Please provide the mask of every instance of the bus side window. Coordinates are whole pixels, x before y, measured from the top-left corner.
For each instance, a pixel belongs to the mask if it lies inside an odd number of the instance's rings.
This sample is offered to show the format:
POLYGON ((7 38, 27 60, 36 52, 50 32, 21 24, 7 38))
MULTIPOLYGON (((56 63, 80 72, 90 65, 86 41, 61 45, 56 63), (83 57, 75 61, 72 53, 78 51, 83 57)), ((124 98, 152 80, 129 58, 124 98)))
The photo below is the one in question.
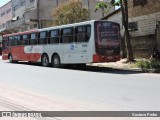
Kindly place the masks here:
POLYGON ((75 28, 75 39, 76 37, 75 42, 88 42, 89 40, 91 31, 91 27, 88 25, 84 25, 86 26, 79 26, 75 28))
POLYGON ((45 31, 46 32, 41 32, 39 35, 39 44, 47 44, 47 32, 45 31))
POLYGON ((89 40, 91 36, 91 27, 92 26, 88 25, 86 27, 86 41, 90 41, 89 40))
POLYGON ((75 30, 75 42, 85 42, 85 26, 78 26, 80 27, 76 27, 75 30))
POLYGON ((59 43, 59 32, 60 34, 59 30, 52 30, 51 32, 50 30, 50 34, 49 43, 52 44, 59 43))
POLYGON ((37 34, 36 33, 32 33, 30 39, 30 43, 29 41, 30 45, 34 45, 37 44, 37 34))
POLYGON ((14 42, 13 36, 11 36, 10 38, 9 36, 8 44, 6 45, 11 46, 12 46, 14 42))
POLYGON ((15 46, 21 44, 19 43, 20 41, 20 36, 14 36, 14 44, 15 46))
POLYGON ((21 45, 21 36, 17 36, 17 45, 21 45))
POLYGON ((74 41, 73 28, 64 28, 66 29, 62 29, 62 43, 72 43, 74 41))
POLYGON ((23 35, 22 44, 23 45, 28 45, 29 41, 29 35, 27 34, 25 35, 23 35))
POLYGON ((7 45, 8 41, 8 37, 4 37, 2 41, 2 46, 4 49, 7 45))

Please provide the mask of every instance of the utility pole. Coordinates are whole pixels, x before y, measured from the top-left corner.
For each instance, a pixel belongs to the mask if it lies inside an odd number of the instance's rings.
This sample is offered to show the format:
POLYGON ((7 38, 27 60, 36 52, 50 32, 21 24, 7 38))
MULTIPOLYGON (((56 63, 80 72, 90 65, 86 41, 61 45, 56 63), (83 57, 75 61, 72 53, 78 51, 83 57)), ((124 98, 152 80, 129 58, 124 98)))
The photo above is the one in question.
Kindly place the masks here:
POLYGON ((37 13, 38 25, 38 29, 42 28, 41 27, 40 14, 39 9, 40 3, 39 2, 41 1, 37 0, 37 13))
POLYGON ((59 0, 56 0, 57 8, 59 4, 58 1, 59 0))
POLYGON ((89 0, 87 0, 88 4, 88 8, 89 12, 88 15, 89 13, 89 18, 91 21, 91 16, 90 13, 91 15, 90 11, 91 13, 90 8, 90 4, 89 0))

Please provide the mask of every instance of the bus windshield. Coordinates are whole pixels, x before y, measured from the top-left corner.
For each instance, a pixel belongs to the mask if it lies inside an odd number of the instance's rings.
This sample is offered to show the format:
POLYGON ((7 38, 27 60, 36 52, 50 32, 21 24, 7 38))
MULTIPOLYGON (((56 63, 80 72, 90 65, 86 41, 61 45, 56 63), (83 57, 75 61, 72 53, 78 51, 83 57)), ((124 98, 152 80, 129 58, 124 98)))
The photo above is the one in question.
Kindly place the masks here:
POLYGON ((95 38, 96 50, 97 54, 106 56, 119 55, 120 53, 120 34, 119 30, 120 32, 119 24, 108 21, 96 21, 95 24, 95 38))

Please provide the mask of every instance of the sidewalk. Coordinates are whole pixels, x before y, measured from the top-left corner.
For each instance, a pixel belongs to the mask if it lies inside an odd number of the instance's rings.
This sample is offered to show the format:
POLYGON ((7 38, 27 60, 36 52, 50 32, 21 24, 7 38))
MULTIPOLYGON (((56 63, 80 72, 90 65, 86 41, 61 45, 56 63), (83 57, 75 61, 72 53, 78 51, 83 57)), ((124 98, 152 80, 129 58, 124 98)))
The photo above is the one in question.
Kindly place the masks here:
POLYGON ((114 62, 110 62, 106 63, 108 62, 104 63, 94 63, 93 66, 105 67, 109 67, 115 69, 129 70, 134 71, 142 71, 140 68, 136 67, 134 63, 125 63, 126 59, 121 59, 120 61, 114 62))

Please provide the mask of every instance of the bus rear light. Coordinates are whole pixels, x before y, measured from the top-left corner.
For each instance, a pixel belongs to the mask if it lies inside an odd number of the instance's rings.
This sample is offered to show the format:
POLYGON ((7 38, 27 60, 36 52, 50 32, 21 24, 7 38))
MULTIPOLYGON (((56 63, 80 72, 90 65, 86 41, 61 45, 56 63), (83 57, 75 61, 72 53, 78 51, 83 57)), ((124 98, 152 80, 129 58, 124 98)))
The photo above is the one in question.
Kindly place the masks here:
POLYGON ((102 58, 100 55, 94 54, 93 57, 93 62, 100 62, 102 58))

